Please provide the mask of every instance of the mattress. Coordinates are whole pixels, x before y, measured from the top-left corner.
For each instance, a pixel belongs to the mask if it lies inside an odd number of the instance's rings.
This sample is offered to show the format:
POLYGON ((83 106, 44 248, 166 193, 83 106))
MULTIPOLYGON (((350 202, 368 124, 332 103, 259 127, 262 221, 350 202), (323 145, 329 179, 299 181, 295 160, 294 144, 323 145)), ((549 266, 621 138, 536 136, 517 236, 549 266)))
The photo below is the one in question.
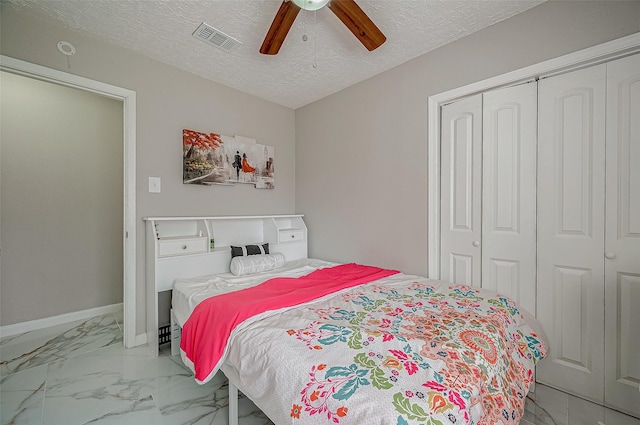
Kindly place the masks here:
POLYGON ((172 294, 172 308, 177 322, 182 327, 195 307, 204 300, 210 297, 255 286, 274 277, 299 277, 321 268, 333 266, 337 264, 321 260, 306 258, 287 262, 284 267, 257 274, 242 276, 236 276, 230 273, 197 277, 188 279, 178 279, 174 282, 172 294))

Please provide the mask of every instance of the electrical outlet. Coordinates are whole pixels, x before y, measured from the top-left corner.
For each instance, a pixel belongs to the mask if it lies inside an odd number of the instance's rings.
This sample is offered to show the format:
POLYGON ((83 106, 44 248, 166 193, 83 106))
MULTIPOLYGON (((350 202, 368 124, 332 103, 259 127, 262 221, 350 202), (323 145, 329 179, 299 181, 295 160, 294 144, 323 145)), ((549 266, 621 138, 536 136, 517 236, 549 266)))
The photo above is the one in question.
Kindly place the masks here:
POLYGON ((149 177, 149 192, 152 193, 160 193, 161 191, 161 178, 157 177, 149 177))

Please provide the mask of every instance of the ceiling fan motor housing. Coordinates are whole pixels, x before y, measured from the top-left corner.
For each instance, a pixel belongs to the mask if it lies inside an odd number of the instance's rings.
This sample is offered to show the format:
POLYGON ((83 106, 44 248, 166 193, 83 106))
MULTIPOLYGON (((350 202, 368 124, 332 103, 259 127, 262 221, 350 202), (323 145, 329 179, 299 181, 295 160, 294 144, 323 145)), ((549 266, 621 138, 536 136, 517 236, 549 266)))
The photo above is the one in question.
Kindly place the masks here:
POLYGON ((324 7, 328 4, 330 0, 292 0, 297 6, 301 8, 306 10, 313 11, 318 10, 324 7))
POLYGON ((357 4, 354 0, 283 0, 260 49, 261 54, 273 55, 277 54, 287 34, 300 10, 317 10, 326 6, 334 13, 353 34, 369 51, 375 50, 386 41, 386 37, 357 4))

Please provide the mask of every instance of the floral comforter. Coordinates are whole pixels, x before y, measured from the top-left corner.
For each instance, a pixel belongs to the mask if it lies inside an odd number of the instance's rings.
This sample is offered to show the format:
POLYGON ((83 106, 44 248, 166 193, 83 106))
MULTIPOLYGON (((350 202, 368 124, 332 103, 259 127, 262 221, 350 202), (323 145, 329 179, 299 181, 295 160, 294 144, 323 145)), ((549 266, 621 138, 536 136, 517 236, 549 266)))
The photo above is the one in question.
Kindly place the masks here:
POLYGON ((518 424, 523 413, 526 394, 534 378, 533 367, 547 353, 547 346, 538 324, 521 312, 512 300, 489 291, 401 274, 397 274, 256 321, 237 331, 221 370, 277 424, 371 424, 406 425, 481 424, 518 424))

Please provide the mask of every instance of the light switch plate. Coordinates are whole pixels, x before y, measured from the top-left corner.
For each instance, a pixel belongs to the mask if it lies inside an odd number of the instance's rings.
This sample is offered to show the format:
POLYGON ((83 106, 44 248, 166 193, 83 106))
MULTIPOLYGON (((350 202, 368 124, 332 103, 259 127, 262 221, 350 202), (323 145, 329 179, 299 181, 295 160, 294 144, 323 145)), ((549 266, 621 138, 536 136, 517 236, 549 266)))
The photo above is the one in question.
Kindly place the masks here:
POLYGON ((149 192, 152 193, 160 193, 161 191, 161 178, 157 177, 149 177, 149 192))

